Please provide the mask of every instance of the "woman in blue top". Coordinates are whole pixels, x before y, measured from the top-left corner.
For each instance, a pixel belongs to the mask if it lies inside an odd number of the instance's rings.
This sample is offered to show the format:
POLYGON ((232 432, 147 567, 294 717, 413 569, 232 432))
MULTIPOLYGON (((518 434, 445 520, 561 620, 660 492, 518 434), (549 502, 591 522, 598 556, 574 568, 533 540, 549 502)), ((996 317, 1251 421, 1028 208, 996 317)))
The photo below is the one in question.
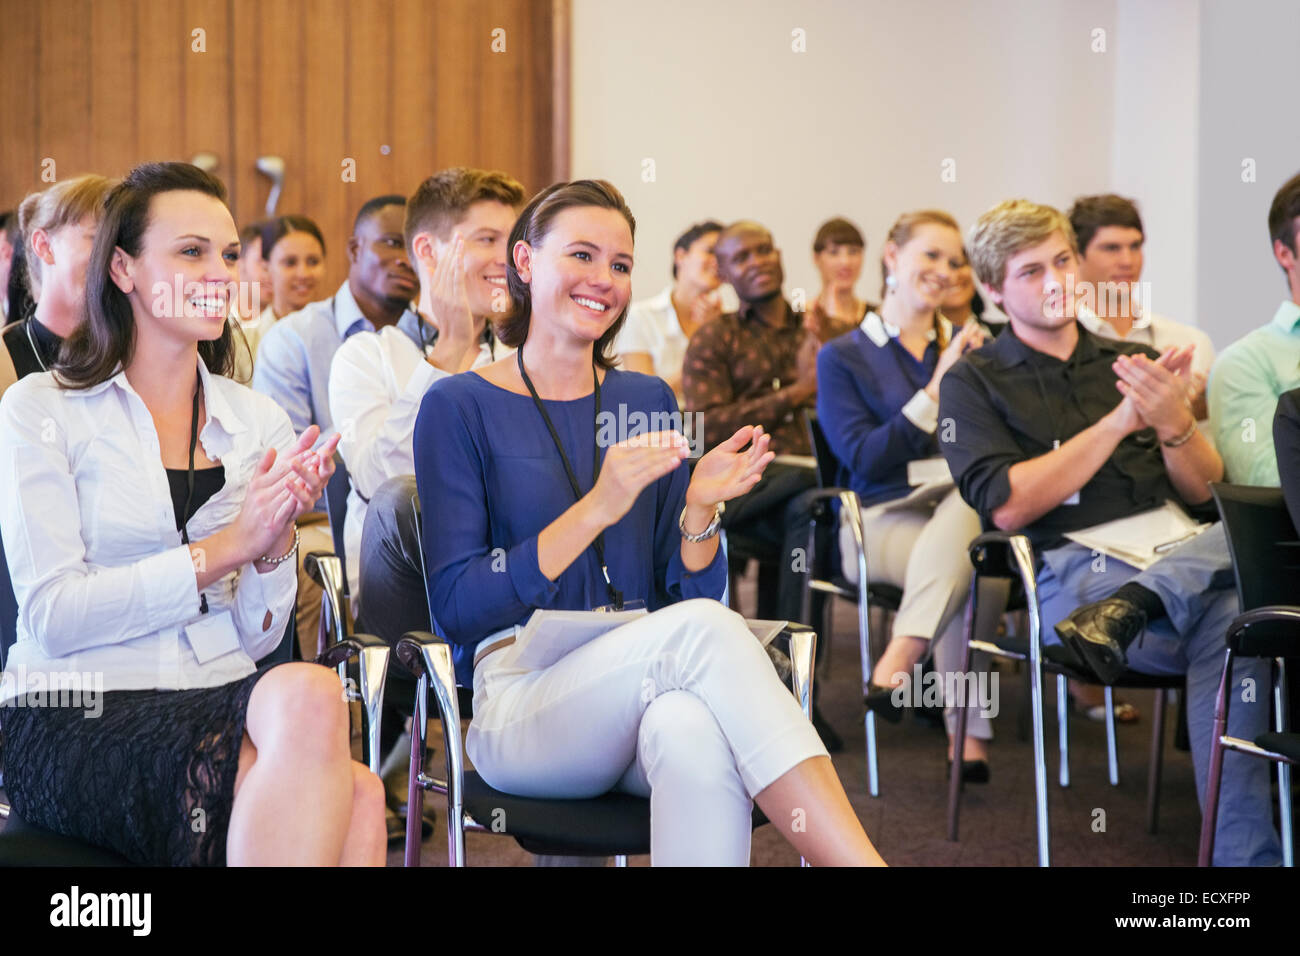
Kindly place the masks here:
MULTIPOLYGON (((868 566, 872 580, 904 588, 890 642, 872 672, 867 704, 888 720, 899 720, 892 689, 915 682, 915 667, 933 646, 936 669, 943 676, 960 669, 961 637, 971 572, 966 544, 982 531, 978 517, 954 489, 927 503, 900 505, 897 500, 909 495, 908 463, 938 456, 938 391, 940 380, 965 351, 981 346, 988 335, 979 321, 967 321, 957 333, 939 311, 955 275, 966 262, 958 225, 946 212, 926 210, 902 216, 891 229, 882 257, 885 288, 880 312, 868 312, 858 329, 827 344, 818 355, 818 417, 830 445, 841 465, 840 482, 856 491, 862 502, 868 566)), ((964 776, 975 783, 987 781, 988 704, 972 711, 963 748, 964 776)), ((852 538, 846 525, 841 534, 844 572, 856 583, 857 564, 851 556, 852 538)), ((952 760, 956 713, 948 708, 949 756, 952 760)), ((1000 610, 995 595, 981 607, 1000 610)))
POLYGON ((630 299, 634 220, 621 195, 608 183, 590 180, 550 186, 531 201, 512 230, 507 273, 513 312, 497 331, 518 354, 433 384, 422 403, 414 434, 416 477, 424 514, 423 539, 435 620, 454 648, 458 679, 474 686, 474 714, 466 744, 476 769, 497 789, 528 796, 582 799, 617 788, 650 797, 653 864, 748 864, 753 799, 774 820, 814 818, 818 825, 782 830, 805 858, 824 865, 881 863, 842 790, 825 750, 742 619, 719 603, 727 571, 718 547, 719 505, 751 489, 772 457, 762 428, 744 427, 687 471, 687 441, 671 427, 676 400, 663 380, 613 369, 609 351, 630 299), (651 613, 607 632, 537 671, 515 666, 510 640, 536 608, 586 610, 621 602, 643 601, 651 613))

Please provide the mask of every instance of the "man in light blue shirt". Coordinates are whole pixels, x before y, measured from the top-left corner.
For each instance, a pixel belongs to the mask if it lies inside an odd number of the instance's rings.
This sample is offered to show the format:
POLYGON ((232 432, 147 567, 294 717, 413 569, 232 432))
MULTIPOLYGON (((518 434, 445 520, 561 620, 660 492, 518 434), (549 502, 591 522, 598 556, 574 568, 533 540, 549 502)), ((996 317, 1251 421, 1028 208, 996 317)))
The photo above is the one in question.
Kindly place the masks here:
MULTIPOLYGON (((319 425, 324 442, 336 430, 328 403, 329 374, 334 355, 345 339, 361 331, 369 331, 395 324, 407 314, 419 325, 409 306, 418 293, 418 281, 407 257, 403 235, 405 197, 390 195, 369 200, 358 212, 347 247, 350 264, 348 278, 330 299, 312 303, 278 321, 262 336, 255 361, 252 387, 274 399, 288 414, 297 434, 312 424, 319 425)), ((302 558, 311 551, 335 551, 322 499, 316 510, 299 518, 299 582, 296 626, 303 659, 311 660, 316 654, 321 592, 302 569, 302 558)))
POLYGON ((1300 240, 1300 173, 1280 187, 1271 204, 1268 220, 1274 255, 1287 280, 1290 297, 1279 306, 1270 324, 1254 330, 1224 350, 1212 369, 1209 387, 1209 409, 1215 443, 1225 463, 1225 479, 1234 483, 1278 487, 1280 483, 1272 426, 1279 396, 1300 385, 1300 240))

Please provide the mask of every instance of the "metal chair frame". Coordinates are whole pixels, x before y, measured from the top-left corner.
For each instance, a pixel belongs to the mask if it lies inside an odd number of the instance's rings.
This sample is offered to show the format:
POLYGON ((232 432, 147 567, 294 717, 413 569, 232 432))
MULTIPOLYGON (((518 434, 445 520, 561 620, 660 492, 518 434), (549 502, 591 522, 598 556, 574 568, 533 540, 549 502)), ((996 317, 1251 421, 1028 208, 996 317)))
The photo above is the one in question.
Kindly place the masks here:
MULTIPOLYGON (((449 866, 466 866, 465 831, 512 835, 508 829, 495 829, 474 818, 464 807, 465 765, 461 727, 462 713, 451 648, 444 638, 431 631, 406 633, 395 645, 398 660, 418 679, 412 723, 405 866, 420 867, 421 819, 426 790, 446 796, 449 866), (428 703, 431 692, 440 722, 445 753, 445 779, 438 779, 425 772, 424 761, 427 743, 428 703)), ((800 624, 788 624, 777 640, 784 641, 791 663, 791 687, 805 717, 811 721, 816 644, 816 632, 800 624)), ((422 538, 422 518, 417 497, 412 499, 413 513, 422 538)), ((430 606, 430 623, 435 625, 426 572, 426 600, 430 606)), ((615 866, 627 866, 626 854, 614 854, 615 866)), ((645 813, 649 815, 649 801, 645 799, 645 813)), ((424 560, 421 547, 422 572, 424 560)))

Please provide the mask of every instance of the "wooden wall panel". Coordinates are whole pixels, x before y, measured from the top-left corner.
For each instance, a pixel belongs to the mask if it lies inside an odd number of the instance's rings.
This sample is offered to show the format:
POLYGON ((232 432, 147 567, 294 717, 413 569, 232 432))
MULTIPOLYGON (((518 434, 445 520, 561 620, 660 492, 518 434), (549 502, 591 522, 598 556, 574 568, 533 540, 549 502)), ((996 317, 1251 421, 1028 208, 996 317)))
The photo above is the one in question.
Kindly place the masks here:
POLYGON ((260 0, 260 87, 257 101, 252 106, 258 113, 257 137, 252 155, 239 157, 239 161, 247 162, 261 155, 275 155, 283 158, 286 165, 285 186, 279 202, 278 213, 287 214, 304 212, 307 202, 303 173, 307 145, 304 141, 304 114, 311 105, 305 97, 303 30, 308 11, 297 0, 260 0))
POLYGON ((409 195, 419 183, 437 170, 431 163, 438 152, 435 137, 435 118, 440 106, 432 75, 432 61, 440 54, 435 44, 437 16, 426 0, 396 0, 394 17, 398 25, 393 45, 393 95, 397 110, 397 119, 393 126, 392 141, 396 191, 409 195))
POLYGON ((137 81, 133 105, 137 113, 138 132, 136 146, 136 162, 151 160, 189 160, 184 153, 183 133, 185 126, 185 58, 189 55, 190 37, 183 6, 171 0, 138 0, 137 15, 137 81))
POLYGON ((4 130, 0 138, 0 210, 14 209, 26 193, 39 184, 39 118, 38 79, 40 27, 40 10, 35 4, 10 4, 2 9, 4 29, 0 30, 0 129, 4 130))
POLYGON ((442 167, 464 164, 503 168, 522 180, 530 192, 550 183, 567 165, 567 136, 553 124, 567 122, 567 0, 0 0, 0 129, 0 208, 9 208, 40 183, 40 158, 55 157, 59 178, 90 170, 116 176, 144 160, 190 159, 200 150, 216 153, 238 224, 262 217, 269 184, 254 168, 259 155, 279 155, 286 163, 286 184, 278 212, 303 212, 319 221, 327 240, 329 282, 336 285, 346 273, 345 243, 356 211, 365 200, 386 192, 409 193, 419 181, 442 167), (356 161, 356 183, 343 183, 341 162, 348 156, 356 161), (495 28, 506 30, 506 52, 491 51, 495 28), (205 29, 205 52, 192 50, 194 28, 205 29))
POLYGON ((60 179, 91 170, 89 130, 87 120, 89 111, 90 29, 90 9, 88 0, 46 0, 41 6, 41 59, 38 77, 39 138, 42 159, 49 157, 54 160, 57 175, 60 179))
POLYGON ((345 243, 355 209, 356 185, 342 182, 342 161, 349 154, 345 146, 345 133, 347 30, 347 4, 342 0, 324 0, 314 6, 312 17, 306 20, 304 82, 307 107, 304 111, 305 142, 310 145, 304 154, 301 172, 306 199, 303 210, 319 224, 326 238, 327 288, 332 292, 343 280, 347 271, 345 243))
POLYGON ((256 171, 255 164, 258 153, 262 72, 261 4, 254 0, 231 0, 229 9, 231 29, 230 54, 230 155, 222 157, 222 172, 229 190, 236 223, 239 227, 262 218, 269 185, 256 171))
POLYGON ((134 99, 122 93, 137 88, 137 5, 135 0, 97 0, 90 5, 90 60, 89 155, 95 171, 114 177, 123 176, 138 160, 138 112, 134 99))
POLYGON ((184 73, 183 87, 185 95, 182 158, 189 161, 199 152, 211 152, 220 159, 215 174, 223 178, 229 175, 232 156, 230 122, 231 17, 228 0, 186 0, 184 22, 186 46, 182 60, 184 73), (193 32, 202 28, 202 51, 197 50, 193 32))

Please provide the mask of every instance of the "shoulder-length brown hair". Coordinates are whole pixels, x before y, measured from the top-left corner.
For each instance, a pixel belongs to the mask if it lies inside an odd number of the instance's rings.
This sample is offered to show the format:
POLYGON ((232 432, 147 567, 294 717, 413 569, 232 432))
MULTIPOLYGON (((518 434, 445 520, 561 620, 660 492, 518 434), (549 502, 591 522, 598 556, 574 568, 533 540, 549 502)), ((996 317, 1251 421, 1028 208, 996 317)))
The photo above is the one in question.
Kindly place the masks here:
MULTIPOLYGON (((518 242, 523 241, 536 248, 547 235, 556 216, 565 209, 583 207, 607 208, 619 212, 627 221, 631 234, 635 238, 635 220, 623 196, 611 183, 603 180, 581 180, 554 184, 538 193, 523 210, 511 231, 507 246, 507 282, 511 305, 508 315, 496 323, 496 334, 502 343, 513 348, 519 348, 527 338, 531 319, 531 295, 529 287, 519 275, 513 260, 513 250, 518 242)), ((609 351, 626 318, 627 307, 595 343, 593 354, 596 364, 608 370, 615 367, 616 361, 609 351)))
MULTIPOLYGON (((87 268, 84 319, 64 344, 54 365, 55 377, 62 388, 85 389, 106 381, 131 362, 136 340, 136 327, 130 301, 110 278, 110 263, 117 247, 133 258, 142 252, 143 237, 149 224, 152 197, 169 191, 198 191, 227 203, 227 194, 223 182, 191 164, 174 162, 144 163, 134 168, 104 199, 104 213, 98 227, 87 268)), ((233 372, 234 346, 232 325, 227 322, 219 339, 198 342, 198 353, 211 373, 228 376, 233 372)))

